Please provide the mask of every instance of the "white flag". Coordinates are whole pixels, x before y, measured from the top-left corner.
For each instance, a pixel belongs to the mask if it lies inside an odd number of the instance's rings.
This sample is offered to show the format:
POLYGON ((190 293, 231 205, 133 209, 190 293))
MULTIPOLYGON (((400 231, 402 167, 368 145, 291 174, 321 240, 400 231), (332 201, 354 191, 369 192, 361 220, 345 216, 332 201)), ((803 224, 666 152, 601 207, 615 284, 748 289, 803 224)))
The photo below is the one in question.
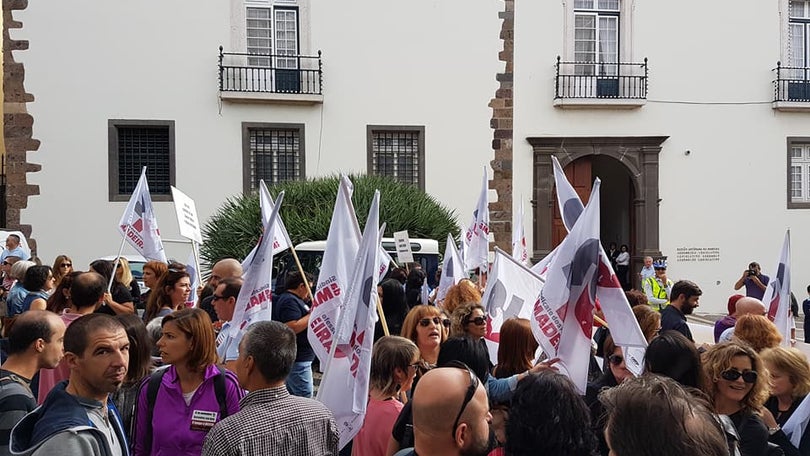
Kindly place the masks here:
MULTIPOLYGON (((257 246, 255 255, 243 274, 244 281, 237 299, 232 320, 231 335, 234 342, 238 344, 247 327, 252 323, 258 321, 268 321, 272 319, 272 284, 273 236, 262 235, 257 246)), ((264 224, 264 233, 272 233, 272 227, 276 222, 278 211, 283 200, 284 192, 280 192, 270 217, 264 224)))
POLYGON ((768 318, 773 321, 783 336, 782 346, 790 347, 790 318, 789 314, 791 301, 790 296, 790 230, 786 230, 784 239, 778 262, 776 275, 770 279, 762 300, 768 310, 768 318))
POLYGON ((521 200, 520 209, 513 223, 512 246, 512 257, 521 264, 527 264, 528 260, 528 252, 526 242, 524 227, 524 207, 523 202, 521 200))
POLYGON ((810 420, 810 395, 807 395, 782 427, 782 429, 796 448, 799 448, 801 441, 810 420))
POLYGON ((448 289, 453 285, 459 283, 462 279, 467 277, 466 269, 457 249, 452 235, 448 233, 445 252, 443 260, 442 273, 436 295, 436 299, 437 303, 441 303, 445 299, 448 289))
POLYGON ((543 280, 522 264, 496 247, 493 267, 482 298, 482 302, 489 316, 485 338, 491 359, 496 360, 501 327, 507 319, 515 317, 531 319, 534 308, 534 304, 543 286, 543 280))
POLYGON ((552 155, 552 159, 558 204, 563 223, 567 231, 571 231, 578 218, 583 211, 584 207, 579 196, 566 177, 563 170, 556 157, 552 155))
POLYGON ((588 372, 599 260, 599 231, 600 227, 599 208, 599 191, 600 183, 598 179, 594 184, 588 205, 571 231, 561 244, 553 264, 549 269, 546 281, 535 304, 531 324, 533 333, 546 354, 552 358, 557 357, 561 360, 557 365, 561 373, 566 374, 584 395, 587 384, 588 372))
POLYGON ((340 436, 340 448, 342 448, 355 436, 362 426, 365 415, 368 396, 374 327, 377 320, 377 285, 379 281, 380 245, 381 241, 379 223, 379 191, 376 190, 363 234, 360 247, 354 262, 352 277, 344 303, 344 307, 335 340, 337 345, 334 351, 335 360, 321 359, 328 366, 321 383, 318 398, 333 414, 338 425, 340 436))
POLYGON ((465 248, 465 255, 464 259, 467 270, 472 270, 480 267, 483 271, 487 271, 488 261, 490 219, 488 205, 488 184, 486 167, 484 167, 482 186, 478 201, 470 225, 467 230, 465 236, 468 248, 465 248))
MULTIPOLYGON (((275 256, 293 246, 289 236, 280 214, 277 214, 277 221, 273 226, 273 255, 275 256)), ((274 207, 274 203, 267 187, 263 179, 260 182, 260 190, 259 194, 260 200, 260 205, 263 225, 268 222, 274 207)), ((241 265, 245 270, 251 262, 258 246, 258 244, 245 258, 241 265)))
POLYGON ((138 253, 147 259, 166 263, 167 261, 151 199, 146 176, 146 167, 143 167, 139 180, 119 223, 119 231, 130 245, 134 247, 138 253))
MULTIPOLYGON (((191 286, 191 291, 185 304, 186 307, 196 307, 197 299, 197 290, 201 284, 199 272, 196 267, 196 261, 194 252, 192 251, 189 255, 186 264, 186 270, 190 276, 191 286)), ((192 245, 192 249, 194 249, 195 245, 192 245)))

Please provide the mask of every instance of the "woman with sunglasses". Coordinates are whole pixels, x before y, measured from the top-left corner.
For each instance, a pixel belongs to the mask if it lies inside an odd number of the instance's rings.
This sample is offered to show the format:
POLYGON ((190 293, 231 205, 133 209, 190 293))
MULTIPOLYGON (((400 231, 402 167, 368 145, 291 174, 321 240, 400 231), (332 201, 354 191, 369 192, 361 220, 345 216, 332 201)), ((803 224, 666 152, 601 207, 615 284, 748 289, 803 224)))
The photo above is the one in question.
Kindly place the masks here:
POLYGON ((468 335, 475 338, 483 338, 486 333, 487 316, 484 307, 478 302, 469 302, 456 307, 452 314, 451 319, 452 324, 451 329, 451 335, 468 335))
MULTIPOLYGON (((769 413, 763 412, 763 422, 771 429, 784 426, 810 391, 810 366, 807 358, 802 351, 795 348, 776 347, 764 350, 760 355, 766 368, 770 374, 770 396, 765 403, 765 408, 769 413)), ((795 453, 796 449, 786 438, 782 439, 784 432, 780 430, 771 435, 770 441, 779 445, 787 455, 795 453)), ((806 429, 802 435, 798 449, 798 453, 804 455, 810 454, 810 432, 806 429)))
POLYGON ((758 456, 767 454, 768 446, 769 430, 758 413, 768 396, 768 375, 758 354, 751 348, 746 345, 735 342, 727 342, 711 346, 703 355, 703 381, 704 391, 709 398, 716 413, 728 416, 733 423, 740 438, 739 449, 742 456, 758 456))
POLYGON ((419 349, 421 361, 424 363, 417 368, 416 381, 430 368, 435 366, 438 359, 441 344, 447 339, 447 331, 443 328, 450 327, 450 320, 442 316, 442 311, 434 306, 418 305, 413 307, 407 315, 403 324, 401 335, 414 342, 419 349))
POLYGON ((165 274, 161 277, 153 293, 151 293, 144 315, 144 322, 148 322, 155 318, 168 315, 177 310, 183 309, 191 291, 190 275, 186 272, 184 265, 177 263, 172 263, 165 274))
POLYGON ((369 387, 369 399, 363 426, 353 440, 352 456, 377 456, 385 453, 394 424, 403 407, 404 394, 411 389, 416 372, 416 368, 420 361, 418 348, 412 341, 398 336, 385 336, 374 343, 371 364, 369 387))
POLYGON ((604 437, 604 417, 605 413, 604 408, 598 397, 600 391, 617 386, 627 379, 632 378, 633 374, 628 370, 625 364, 622 348, 615 345, 612 336, 608 335, 604 343, 604 357, 606 366, 602 375, 595 381, 588 384, 586 390, 585 401, 591 412, 591 428, 597 437, 599 453, 606 456, 610 452, 604 437))
POLYGON ((61 283, 61 279, 73 271, 72 260, 66 255, 60 255, 55 258, 52 268, 53 273, 55 281, 57 285, 61 283))

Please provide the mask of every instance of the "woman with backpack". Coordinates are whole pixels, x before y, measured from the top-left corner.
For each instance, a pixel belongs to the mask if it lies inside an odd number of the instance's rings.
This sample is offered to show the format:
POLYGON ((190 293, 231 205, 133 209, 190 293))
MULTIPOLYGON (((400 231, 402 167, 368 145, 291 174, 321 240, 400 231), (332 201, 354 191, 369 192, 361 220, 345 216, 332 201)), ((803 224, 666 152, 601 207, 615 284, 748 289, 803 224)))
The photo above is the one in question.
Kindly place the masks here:
POLYGON ((195 308, 180 310, 164 317, 162 324, 162 335, 156 344, 163 363, 171 366, 151 374, 141 386, 136 409, 133 455, 199 455, 207 432, 219 421, 239 411, 239 402, 244 395, 234 374, 217 365, 215 338, 210 318, 205 311, 195 308))

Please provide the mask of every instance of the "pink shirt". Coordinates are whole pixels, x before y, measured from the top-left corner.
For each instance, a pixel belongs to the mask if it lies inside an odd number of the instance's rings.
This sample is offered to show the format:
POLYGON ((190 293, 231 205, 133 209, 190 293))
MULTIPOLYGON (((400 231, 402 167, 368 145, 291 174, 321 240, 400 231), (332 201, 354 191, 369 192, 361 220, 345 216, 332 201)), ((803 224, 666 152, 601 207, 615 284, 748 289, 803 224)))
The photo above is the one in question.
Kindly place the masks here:
MULTIPOLYGON (((65 359, 62 359, 55 369, 48 369, 44 368, 40 370, 39 386, 37 399, 39 406, 43 403, 48 394, 53 388, 58 383, 69 378, 70 374, 69 368, 65 359)), ((78 314, 70 313, 67 308, 60 316, 67 327, 77 319, 84 315, 78 314)))
POLYGON ((385 455, 388 443, 391 437, 393 426, 403 407, 402 403, 395 399, 383 400, 378 400, 370 398, 368 403, 367 410, 363 425, 353 441, 352 456, 374 456, 385 455))

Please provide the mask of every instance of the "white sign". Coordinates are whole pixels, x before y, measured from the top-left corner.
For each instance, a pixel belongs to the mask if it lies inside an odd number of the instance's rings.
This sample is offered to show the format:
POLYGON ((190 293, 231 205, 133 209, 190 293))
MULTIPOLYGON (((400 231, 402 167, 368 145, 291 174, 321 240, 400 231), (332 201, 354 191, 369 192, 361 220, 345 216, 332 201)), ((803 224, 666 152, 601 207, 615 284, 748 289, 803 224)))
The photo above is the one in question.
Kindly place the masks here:
POLYGON ((199 221, 194 201, 184 193, 172 186, 171 189, 177 217, 179 227, 180 235, 201 244, 202 238, 199 221))
POLYGON ((399 264, 407 263, 411 263, 414 261, 409 238, 407 230, 393 233, 396 248, 397 260, 399 264))

